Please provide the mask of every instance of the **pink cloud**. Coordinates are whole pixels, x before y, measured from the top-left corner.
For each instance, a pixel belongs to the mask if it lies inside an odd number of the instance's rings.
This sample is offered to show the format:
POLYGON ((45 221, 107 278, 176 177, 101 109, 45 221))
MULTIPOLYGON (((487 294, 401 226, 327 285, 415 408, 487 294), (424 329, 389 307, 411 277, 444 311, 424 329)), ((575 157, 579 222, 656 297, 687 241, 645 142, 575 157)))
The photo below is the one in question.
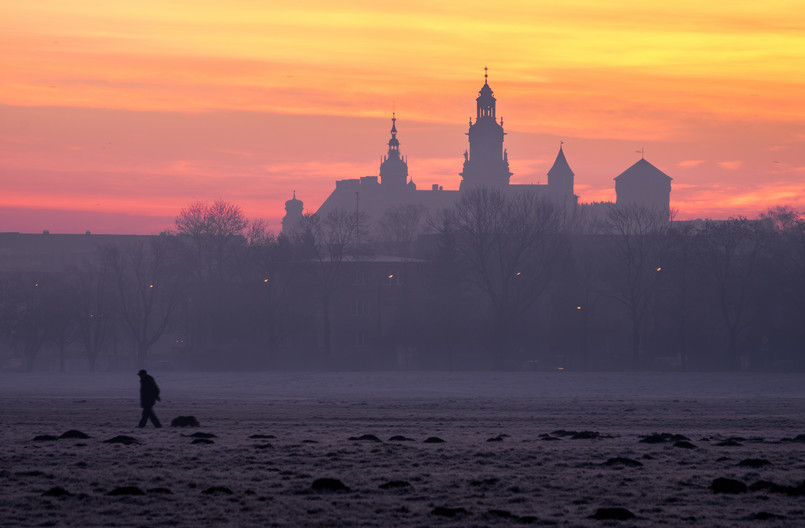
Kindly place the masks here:
POLYGON ((677 166, 683 168, 690 168, 698 166, 705 162, 703 161, 705 160, 687 160, 677 163, 677 166))
POLYGON ((725 169, 732 170, 736 170, 740 168, 744 162, 740 161, 721 161, 723 162, 719 162, 716 164, 725 169))

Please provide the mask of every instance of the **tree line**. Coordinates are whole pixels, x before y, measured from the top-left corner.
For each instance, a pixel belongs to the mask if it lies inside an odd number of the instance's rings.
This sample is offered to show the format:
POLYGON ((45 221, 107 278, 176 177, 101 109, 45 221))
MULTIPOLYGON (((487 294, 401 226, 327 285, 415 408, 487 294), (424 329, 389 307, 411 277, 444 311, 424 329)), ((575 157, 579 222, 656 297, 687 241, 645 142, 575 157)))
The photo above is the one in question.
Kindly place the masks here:
POLYGON ((80 356, 88 369, 150 364, 161 358, 183 368, 378 368, 769 369, 795 369, 805 365, 805 222, 797 211, 777 207, 757 219, 733 218, 723 221, 675 222, 668 212, 614 205, 591 216, 586 208, 565 209, 539 196, 482 189, 464 193, 453 207, 431 214, 413 204, 392 208, 372 227, 359 212, 335 211, 325 216, 307 215, 293 233, 275 237, 261 221, 248 221, 238 206, 222 201, 193 203, 178 214, 173 232, 100 246, 81 263, 46 275, 20 269, 0 277, 0 330, 6 358, 22 361, 21 367, 32 371, 47 358, 63 371, 69 358, 80 356))

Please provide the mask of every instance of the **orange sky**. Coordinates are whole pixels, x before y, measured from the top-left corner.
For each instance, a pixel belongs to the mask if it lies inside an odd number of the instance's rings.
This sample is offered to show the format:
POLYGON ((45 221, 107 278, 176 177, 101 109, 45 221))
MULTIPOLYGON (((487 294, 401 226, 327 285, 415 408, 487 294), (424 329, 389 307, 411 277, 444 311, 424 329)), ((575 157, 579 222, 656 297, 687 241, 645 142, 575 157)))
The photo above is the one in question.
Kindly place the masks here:
POLYGON ((473 115, 485 65, 508 133, 506 141, 514 183, 543 182, 562 139, 581 201, 614 200, 614 177, 635 162, 642 147, 648 160, 673 178, 672 204, 681 218, 751 216, 777 204, 805 209, 805 5, 801 1, 729 2, 678 1, 660 8, 644 1, 523 1, 399 2, 302 0, 290 3, 261 0, 196 1, 5 0, 0 31, 0 231, 42 232, 151 233, 170 227, 177 212, 193 200, 222 198, 241 205, 249 217, 266 219, 275 232, 293 189, 312 213, 341 179, 377 174, 380 156, 385 153, 392 108, 396 109, 402 153, 408 156, 410 174, 421 189, 438 182, 447 189, 458 188, 468 116, 473 115))

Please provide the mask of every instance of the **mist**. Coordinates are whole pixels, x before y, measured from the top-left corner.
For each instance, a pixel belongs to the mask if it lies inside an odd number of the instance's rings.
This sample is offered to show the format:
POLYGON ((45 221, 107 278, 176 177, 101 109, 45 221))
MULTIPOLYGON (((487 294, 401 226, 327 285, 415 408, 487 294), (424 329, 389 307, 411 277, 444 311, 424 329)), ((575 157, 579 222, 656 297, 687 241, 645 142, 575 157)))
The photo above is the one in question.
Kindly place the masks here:
POLYGON ((780 207, 757 219, 677 223, 669 210, 612 204, 595 215, 576 215, 548 200, 481 189, 463 193, 450 207, 436 211, 407 206, 392 207, 374 223, 360 210, 336 210, 287 222, 278 237, 229 202, 194 202, 178 213, 173 231, 156 236, 2 234, 1 395, 0 516, 12 526, 195 526, 200 525, 273 526, 571 525, 588 526, 619 520, 634 526, 698 523, 714 526, 792 525, 802 522, 805 374, 802 370, 802 224, 797 212, 780 207))

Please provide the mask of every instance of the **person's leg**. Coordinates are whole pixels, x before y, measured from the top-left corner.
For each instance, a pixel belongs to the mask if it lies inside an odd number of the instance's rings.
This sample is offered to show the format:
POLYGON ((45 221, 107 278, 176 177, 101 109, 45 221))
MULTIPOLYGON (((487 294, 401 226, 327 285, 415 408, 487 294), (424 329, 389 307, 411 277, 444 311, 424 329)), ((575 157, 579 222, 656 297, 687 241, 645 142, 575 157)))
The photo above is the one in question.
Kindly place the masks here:
POLYGON ((140 421, 137 427, 144 428, 147 423, 148 417, 149 419, 149 414, 150 408, 144 407, 142 411, 142 416, 140 421))
POLYGON ((158 428, 162 427, 161 423, 160 422, 153 410, 151 407, 150 412, 150 417, 153 424, 156 428, 158 428))

